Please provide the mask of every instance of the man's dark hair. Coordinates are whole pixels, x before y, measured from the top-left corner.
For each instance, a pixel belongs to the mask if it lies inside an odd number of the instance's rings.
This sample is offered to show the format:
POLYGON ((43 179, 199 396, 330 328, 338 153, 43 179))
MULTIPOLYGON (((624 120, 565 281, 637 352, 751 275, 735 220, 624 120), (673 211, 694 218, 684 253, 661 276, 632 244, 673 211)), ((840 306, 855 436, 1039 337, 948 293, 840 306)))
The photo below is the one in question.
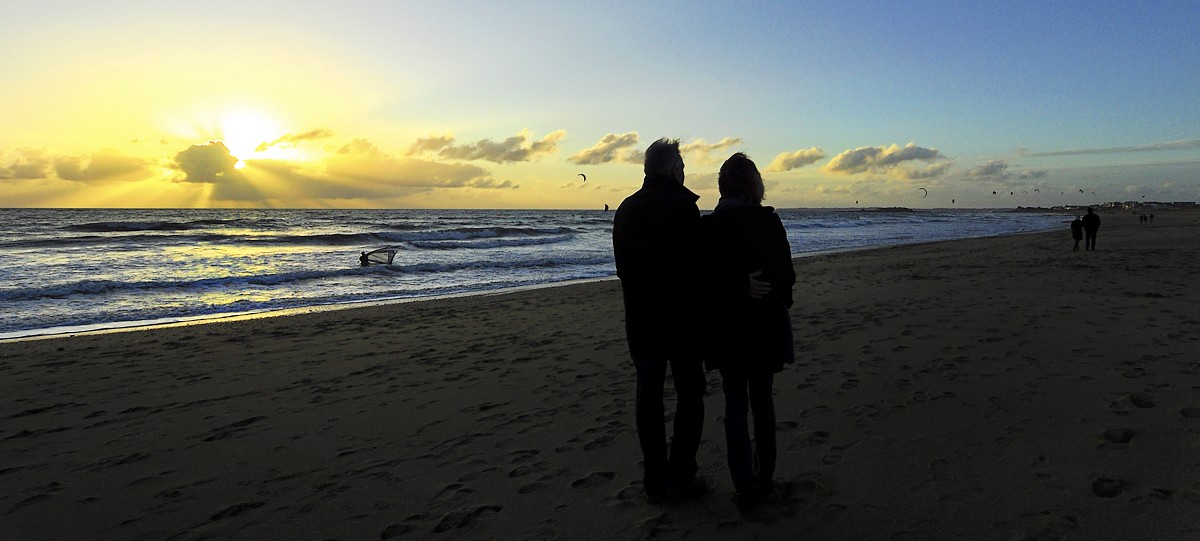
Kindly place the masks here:
POLYGON ((667 175, 672 173, 676 164, 676 158, 680 158, 679 143, 678 139, 674 139, 660 138, 649 146, 645 153, 644 170, 646 174, 660 174, 667 175))

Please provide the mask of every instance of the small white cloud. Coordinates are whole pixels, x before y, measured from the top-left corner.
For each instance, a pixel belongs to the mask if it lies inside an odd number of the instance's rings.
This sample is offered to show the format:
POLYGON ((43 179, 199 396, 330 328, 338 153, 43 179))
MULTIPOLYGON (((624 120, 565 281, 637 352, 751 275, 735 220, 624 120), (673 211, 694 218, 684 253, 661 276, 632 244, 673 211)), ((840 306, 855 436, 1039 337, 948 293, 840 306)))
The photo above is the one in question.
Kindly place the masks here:
POLYGON ((717 163, 723 161, 727 156, 722 155, 715 157, 712 155, 717 152, 723 152, 735 146, 742 145, 744 141, 740 138, 725 137, 716 143, 709 144, 704 139, 697 139, 688 143, 681 144, 679 148, 681 155, 685 157, 685 160, 693 160, 700 163, 705 164, 717 163))
MULTIPOLYGON (((590 165, 607 163, 619 160, 627 162, 633 160, 635 156, 630 156, 626 159, 621 159, 622 155, 628 152, 632 147, 638 143, 638 132, 629 132, 624 134, 606 134, 594 145, 569 157, 568 160, 579 165, 590 165)), ((636 163, 640 163, 643 159, 638 159, 636 163)))
POLYGON ((262 152, 272 147, 289 147, 301 142, 326 138, 334 136, 334 132, 331 130, 320 128, 297 134, 286 134, 275 140, 270 142, 263 142, 254 150, 257 152, 262 152))
POLYGON ((778 154, 764 170, 770 172, 781 172, 799 168, 808 165, 825 158, 827 153, 822 149, 817 147, 813 147, 808 149, 802 149, 778 154))
POLYGON ((557 130, 536 141, 532 139, 532 133, 528 130, 523 130, 516 135, 499 142, 484 138, 474 143, 454 145, 443 139, 434 138, 418 140, 416 150, 410 146, 409 154, 436 144, 446 143, 436 149, 439 156, 450 159, 471 160, 484 160, 498 163, 521 162, 530 161, 544 155, 557 152, 557 143, 567 135, 566 130, 557 130))
POLYGON ((916 146, 913 142, 901 147, 894 144, 890 146, 862 147, 842 152, 829 161, 822 169, 828 173, 848 175, 863 173, 878 174, 903 178, 926 178, 944 173, 946 169, 945 165, 933 166, 922 169, 904 168, 903 163, 911 161, 921 161, 930 162, 948 159, 936 149, 916 146))

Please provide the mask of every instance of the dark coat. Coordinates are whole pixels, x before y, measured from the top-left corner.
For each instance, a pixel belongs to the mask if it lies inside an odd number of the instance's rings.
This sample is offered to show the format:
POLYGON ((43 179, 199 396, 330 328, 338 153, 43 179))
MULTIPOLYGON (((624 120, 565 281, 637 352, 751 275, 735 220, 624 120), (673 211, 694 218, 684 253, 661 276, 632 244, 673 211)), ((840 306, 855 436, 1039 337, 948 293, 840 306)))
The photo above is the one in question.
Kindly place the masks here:
POLYGON ((670 177, 647 175, 641 189, 624 200, 615 213, 613 228, 613 244, 617 273, 621 281, 624 299, 627 336, 632 357, 678 358, 682 356, 698 356, 697 310, 698 306, 696 248, 700 215, 696 203, 698 196, 670 177))
POLYGON ((789 309, 793 303, 792 291, 796 279, 791 258, 790 244, 780 218, 771 207, 747 204, 728 208, 719 205, 717 210, 701 219, 701 235, 705 257, 705 276, 712 282, 713 294, 707 296, 710 302, 705 314, 707 334, 705 360, 708 369, 720 369, 749 375, 782 371, 783 365, 794 362, 794 348, 789 309), (749 274, 759 271, 763 274, 757 279, 771 283, 771 293, 762 299, 752 299, 747 296, 749 274))
POLYGON ((1070 224, 1073 239, 1078 240, 1083 239, 1083 221, 1077 218, 1070 224))
POLYGON ((1095 233, 1101 225, 1101 219, 1097 214, 1089 213, 1082 217, 1082 225, 1087 231, 1095 233))

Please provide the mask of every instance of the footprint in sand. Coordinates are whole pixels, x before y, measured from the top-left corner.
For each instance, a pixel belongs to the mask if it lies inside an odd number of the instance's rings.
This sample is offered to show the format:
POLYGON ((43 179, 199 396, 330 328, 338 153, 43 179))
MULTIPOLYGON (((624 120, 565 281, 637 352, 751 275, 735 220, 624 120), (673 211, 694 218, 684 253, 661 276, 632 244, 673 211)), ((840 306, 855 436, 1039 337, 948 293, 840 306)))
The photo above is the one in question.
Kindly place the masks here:
POLYGON ((459 509, 446 514, 433 529, 433 533, 440 533, 449 530, 466 526, 470 524, 477 518, 483 515, 497 513, 501 511, 503 507, 496 505, 482 505, 473 507, 459 509))
POLYGON ((531 465, 522 465, 515 468, 508 473, 508 477, 513 478, 521 477, 546 470, 546 462, 538 462, 531 465))
POLYGON ((593 472, 582 478, 576 480, 571 483, 572 488, 580 489, 593 487, 606 482, 610 481, 615 478, 616 474, 613 472, 602 471, 604 472, 593 472))
POLYGON ((1053 465, 1048 457, 1044 455, 1038 455, 1035 462, 1031 465, 1031 469, 1035 472, 1036 477, 1041 480, 1050 480, 1054 477, 1052 473, 1054 469, 1053 465))
POLYGON ((409 533, 415 529, 413 526, 402 524, 391 524, 380 534, 380 540, 387 540, 409 533))
POLYGON ((627 501, 636 499, 642 496, 643 492, 641 484, 634 481, 619 491, 616 497, 618 501, 627 501))
POLYGON ((527 449, 514 451, 509 455, 512 457, 510 463, 515 464, 524 462, 540 454, 540 450, 534 449, 527 449))
POLYGON ((1150 392, 1138 392, 1130 395, 1131 404, 1139 408, 1152 408, 1156 406, 1156 399, 1150 392))
POLYGON ((1093 481, 1092 485, 1093 491, 1098 497, 1105 498, 1110 498, 1118 496, 1129 486, 1128 482, 1122 479, 1116 478, 1100 477, 1093 481))
POLYGON ((243 502, 227 508, 217 513, 210 517, 210 521, 217 521, 236 516, 248 511, 264 506, 266 502, 256 501, 254 502, 243 502))
POLYGON ((1134 428, 1117 427, 1106 430, 1101 436, 1107 443, 1115 444, 1126 444, 1131 442, 1135 434, 1134 428))
POLYGON ((1146 370, 1143 368, 1135 367, 1127 370, 1123 373, 1124 377, 1131 379, 1134 379, 1142 377, 1146 375, 1146 370))
POLYGON ((808 435, 807 442, 808 446, 822 446, 826 444, 831 437, 831 433, 827 431, 814 431, 808 435))
POLYGON ((834 446, 830 448, 831 453, 822 457, 822 463, 826 465, 834 465, 841 461, 844 457, 844 452, 846 448, 839 446, 834 446))
POLYGON ((518 494, 528 494, 547 486, 543 483, 539 482, 534 482, 524 485, 517 490, 518 494))

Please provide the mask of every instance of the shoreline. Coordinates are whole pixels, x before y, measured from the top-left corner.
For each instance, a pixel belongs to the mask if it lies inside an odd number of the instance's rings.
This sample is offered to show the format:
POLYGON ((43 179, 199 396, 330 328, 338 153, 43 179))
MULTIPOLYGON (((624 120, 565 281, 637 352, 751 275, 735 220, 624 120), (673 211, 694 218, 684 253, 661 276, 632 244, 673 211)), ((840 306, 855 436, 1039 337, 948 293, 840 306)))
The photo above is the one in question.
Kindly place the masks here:
MULTIPOLYGON (((409 297, 351 301, 284 308, 267 308, 241 312, 220 313, 141 320, 123 321, 33 329, 0 333, 0 344, 17 341, 50 339, 83 335, 128 332, 184 326, 272 317, 286 317, 301 314, 353 309, 466 297, 501 295, 545 288, 566 287, 579 284, 613 280, 618 280, 616 274, 604 277, 568 280, 548 283, 420 297, 409 297)), ((793 254, 793 260, 804 258, 876 250, 884 250, 895 247, 1034 234, 1051 233, 1051 229, 1036 231, 1019 231, 1000 234, 959 238, 823 250, 793 254)))
POLYGON ((406 539, 447 534, 457 539, 755 538, 760 539, 1003 539, 1191 537, 1200 518, 1200 482, 1189 477, 1200 442, 1200 364, 1192 353, 1200 342, 1200 293, 1190 283, 1200 261, 1200 213, 1140 226, 1136 216, 1107 215, 1094 252, 1072 252, 1068 230, 895 246, 793 259, 798 277, 792 319, 798 362, 776 376, 779 494, 753 513, 737 512, 725 463, 720 376, 710 372, 704 438, 697 459, 717 490, 700 500, 652 506, 642 500, 634 417, 634 371, 627 354, 619 282, 610 280, 512 293, 125 332, 0 343, 0 510, 6 535, 15 539, 406 539))

